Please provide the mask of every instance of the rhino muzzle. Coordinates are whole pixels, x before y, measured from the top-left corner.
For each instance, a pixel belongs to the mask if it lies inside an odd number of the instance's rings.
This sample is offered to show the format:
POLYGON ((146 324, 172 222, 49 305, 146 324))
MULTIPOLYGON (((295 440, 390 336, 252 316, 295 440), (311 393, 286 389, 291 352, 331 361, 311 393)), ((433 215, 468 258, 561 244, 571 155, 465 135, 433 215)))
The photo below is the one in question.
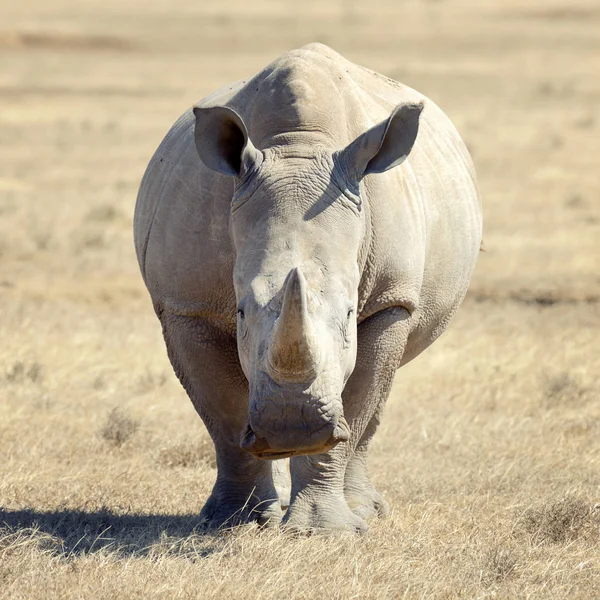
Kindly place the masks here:
POLYGON ((341 442, 349 441, 350 430, 344 415, 328 422, 316 431, 308 432, 304 429, 284 430, 276 434, 256 433, 249 422, 240 441, 240 447, 249 452, 257 458, 266 460, 284 458, 298 455, 319 454, 326 452, 341 442))

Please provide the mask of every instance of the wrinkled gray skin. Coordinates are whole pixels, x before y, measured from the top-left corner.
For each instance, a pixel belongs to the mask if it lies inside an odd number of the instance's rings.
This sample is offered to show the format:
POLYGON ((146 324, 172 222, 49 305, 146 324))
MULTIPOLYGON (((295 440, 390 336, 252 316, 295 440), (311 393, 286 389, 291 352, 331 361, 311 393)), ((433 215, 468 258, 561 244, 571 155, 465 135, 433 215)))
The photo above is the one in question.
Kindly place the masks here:
POLYGON ((472 162, 454 126, 432 102, 410 88, 351 63, 324 45, 312 44, 285 54, 251 79, 228 86, 206 98, 177 121, 153 157, 142 182, 135 213, 135 243, 140 266, 162 327, 171 363, 216 444, 218 481, 201 513, 207 527, 251 521, 273 524, 282 520, 294 530, 331 529, 365 531, 367 518, 388 513, 388 505, 370 482, 366 464, 368 445, 375 431, 396 370, 424 350, 442 333, 466 293, 481 242, 481 211, 472 162), (290 457, 287 483, 285 466, 271 459, 290 457))

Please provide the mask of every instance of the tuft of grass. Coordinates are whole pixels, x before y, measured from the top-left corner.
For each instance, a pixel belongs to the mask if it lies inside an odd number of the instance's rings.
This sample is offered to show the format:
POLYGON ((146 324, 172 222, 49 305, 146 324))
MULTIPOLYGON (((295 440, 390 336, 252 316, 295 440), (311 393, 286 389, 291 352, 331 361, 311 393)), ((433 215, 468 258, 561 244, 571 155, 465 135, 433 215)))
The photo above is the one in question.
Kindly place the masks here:
POLYGON ((98 222, 105 223, 113 221, 120 215, 117 210, 114 206, 107 204, 103 204, 95 207, 90 210, 85 217, 87 221, 92 222, 98 222))
POLYGON ((136 388, 138 393, 143 394, 147 393, 159 387, 164 386, 167 380, 167 375, 163 372, 157 374, 153 373, 149 368, 144 373, 137 378, 136 383, 136 388))
POLYGON ((105 423, 100 430, 100 435, 106 442, 115 447, 120 447, 126 442, 139 430, 140 422, 130 417, 124 409, 120 408, 115 408, 111 410, 105 423))
POLYGON ((562 373, 551 375, 545 374, 543 382, 543 393, 547 406, 551 408, 571 405, 576 403, 583 399, 586 394, 586 389, 581 386, 574 378, 567 373, 562 373))
POLYGON ((95 390, 102 390, 106 388, 106 380, 104 376, 105 375, 99 375, 94 378, 94 379, 92 383, 92 388, 95 390))
POLYGON ((575 127, 586 130, 594 127, 596 121, 594 115, 590 114, 590 115, 583 116, 580 118, 575 120, 574 123, 575 127))
POLYGON ((106 247, 106 240, 103 232, 86 232, 82 237, 78 245, 78 250, 95 249, 101 249, 106 247))
POLYGON ((573 496, 566 496, 556 501, 550 502, 530 507, 518 518, 518 525, 527 533, 532 536, 534 543, 563 544, 573 541, 585 534, 598 539, 600 531, 600 521, 598 511, 599 506, 591 504, 573 496))
POLYGON ((482 562, 484 583, 491 585, 501 583, 516 576, 519 557, 515 549, 503 546, 493 546, 483 553, 482 562))
POLYGON ((147 547, 146 551, 149 558, 155 560, 165 556, 183 559, 193 563, 206 558, 214 554, 226 551, 227 547, 230 543, 231 532, 221 532, 218 534, 203 534, 193 533, 187 536, 173 535, 169 535, 166 531, 162 531, 158 540, 147 547))
POLYGON ((34 361, 30 363, 27 363, 23 361, 17 361, 5 372, 5 378, 8 383, 25 383, 29 382, 34 383, 38 383, 42 381, 43 376, 42 367, 38 362, 34 361))
POLYGON ((0 563, 2 563, 2 559, 7 559, 12 555, 21 553, 24 547, 33 548, 39 552, 45 554, 56 555, 64 550, 64 545, 61 539, 55 536, 41 530, 38 526, 17 528, 4 525, 0 529, 0 563))
POLYGON ((51 244, 52 238, 52 234, 46 230, 41 232, 37 232, 32 235, 35 245, 36 249, 41 251, 45 251, 49 249, 51 244))
POLYGON ((565 202, 566 206, 577 209, 586 207, 587 203, 583 195, 579 193, 571 193, 567 198, 565 202))

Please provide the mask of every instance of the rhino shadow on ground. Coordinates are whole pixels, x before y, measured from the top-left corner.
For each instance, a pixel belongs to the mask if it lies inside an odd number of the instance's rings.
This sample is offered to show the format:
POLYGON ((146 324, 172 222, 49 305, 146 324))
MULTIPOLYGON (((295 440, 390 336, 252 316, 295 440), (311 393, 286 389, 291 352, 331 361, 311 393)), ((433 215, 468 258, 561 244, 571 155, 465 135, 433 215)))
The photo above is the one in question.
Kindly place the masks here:
POLYGON ((63 557, 110 551, 125 556, 140 556, 174 554, 191 558, 203 558, 221 550, 227 536, 203 532, 199 514, 181 515, 155 514, 117 514, 107 509, 92 511, 72 510, 38 511, 33 509, 11 510, 0 508, 0 549, 29 540, 41 549, 63 557))

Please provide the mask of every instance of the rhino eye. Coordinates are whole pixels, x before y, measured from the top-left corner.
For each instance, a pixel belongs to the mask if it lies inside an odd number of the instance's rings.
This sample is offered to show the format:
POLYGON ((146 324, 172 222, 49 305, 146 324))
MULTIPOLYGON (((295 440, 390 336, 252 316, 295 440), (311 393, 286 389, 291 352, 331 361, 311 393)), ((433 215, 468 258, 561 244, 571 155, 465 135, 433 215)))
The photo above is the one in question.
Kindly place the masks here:
POLYGON ((237 311, 239 318, 243 320, 245 316, 243 309, 239 308, 237 311))
POLYGON ((350 319, 352 316, 354 312, 354 309, 352 308, 350 308, 347 313, 347 319, 350 319))

